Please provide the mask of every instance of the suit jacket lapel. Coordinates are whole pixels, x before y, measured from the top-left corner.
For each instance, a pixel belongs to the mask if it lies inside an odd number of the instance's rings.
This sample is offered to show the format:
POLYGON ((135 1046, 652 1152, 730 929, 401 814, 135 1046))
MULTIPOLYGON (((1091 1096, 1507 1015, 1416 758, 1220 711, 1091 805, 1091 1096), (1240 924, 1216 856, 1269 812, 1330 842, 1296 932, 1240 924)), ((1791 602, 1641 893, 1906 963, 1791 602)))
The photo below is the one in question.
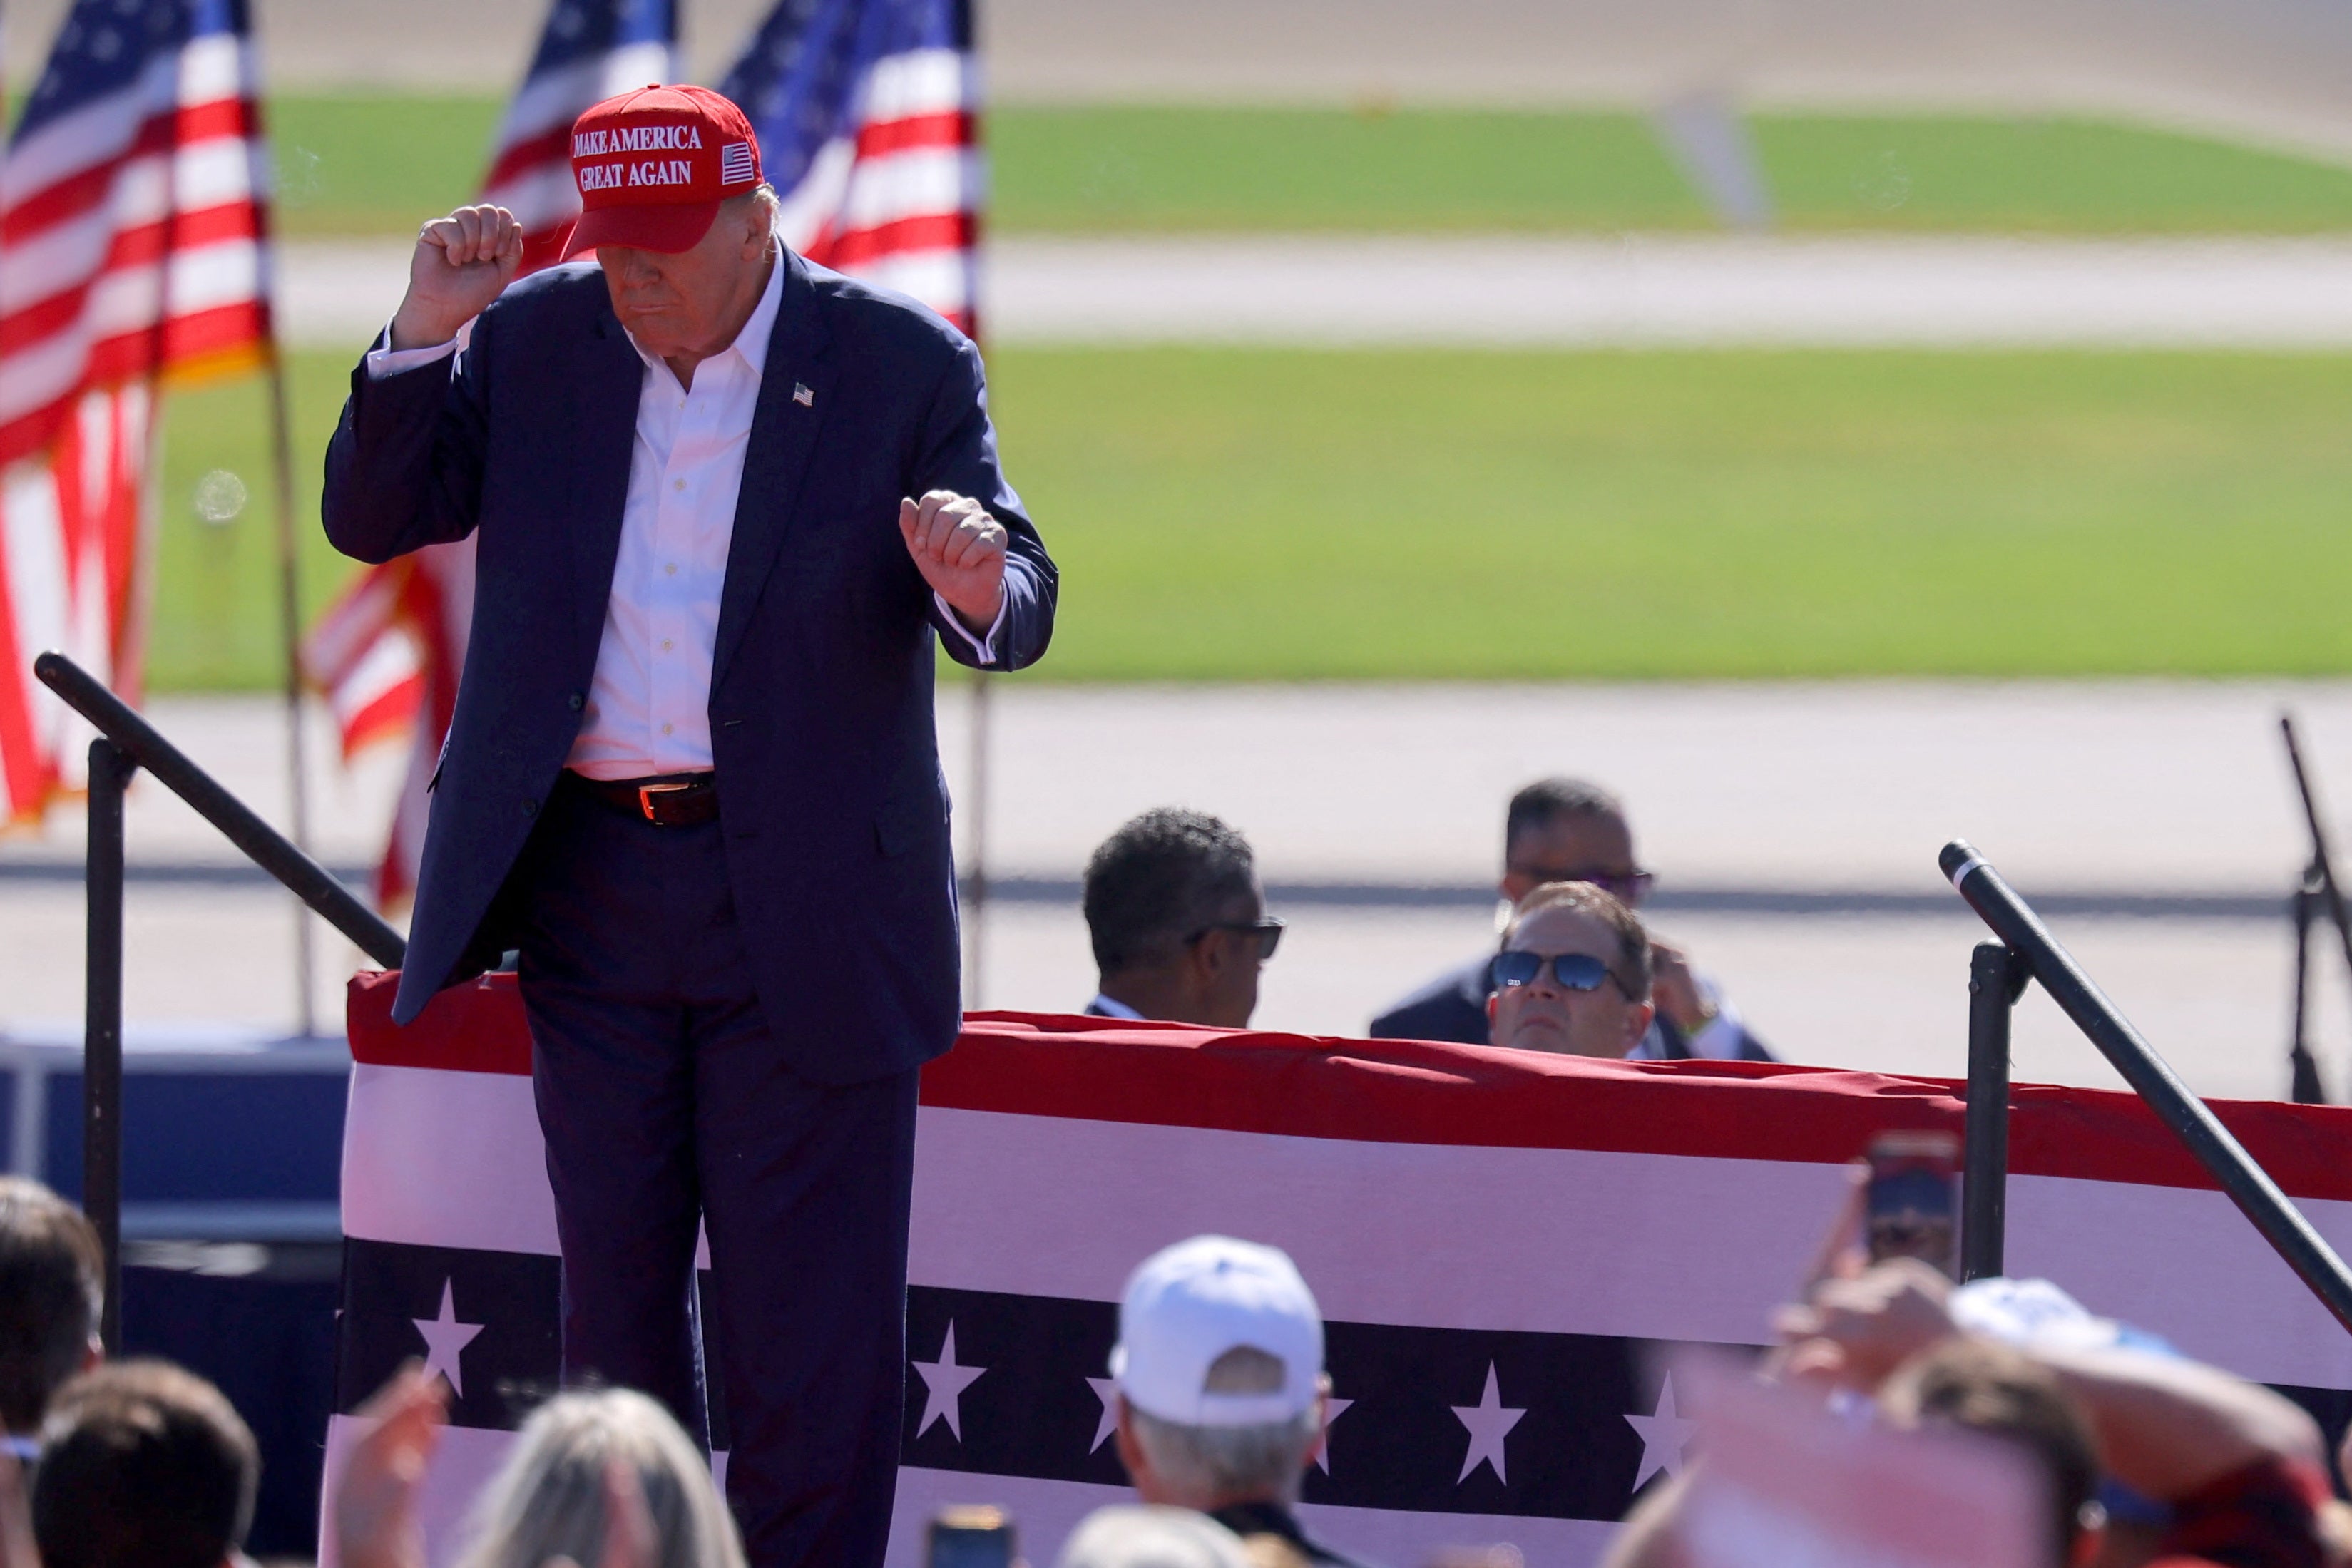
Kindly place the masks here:
POLYGON ((565 459, 574 483, 570 530, 575 584, 574 607, 583 672, 594 669, 611 594, 634 453, 635 429, 644 385, 645 363, 606 302, 602 305, 594 334, 578 343, 571 382, 579 442, 565 459))
POLYGON ((711 686, 715 692, 739 646, 792 524, 795 503, 833 399, 834 377, 830 340, 805 264, 787 247, 779 264, 788 269, 762 371, 745 458, 730 547, 714 649, 711 686), (808 389, 807 402, 795 398, 795 386, 808 389))

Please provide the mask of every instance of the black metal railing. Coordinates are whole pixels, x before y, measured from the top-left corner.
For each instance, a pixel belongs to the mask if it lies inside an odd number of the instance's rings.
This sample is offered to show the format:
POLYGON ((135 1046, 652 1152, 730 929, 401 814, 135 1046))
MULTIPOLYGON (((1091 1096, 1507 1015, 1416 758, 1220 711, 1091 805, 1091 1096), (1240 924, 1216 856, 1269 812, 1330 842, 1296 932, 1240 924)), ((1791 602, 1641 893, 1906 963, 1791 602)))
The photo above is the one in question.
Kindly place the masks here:
POLYGON ((385 968, 399 968, 404 957, 404 940, 323 867, 271 828, 89 673, 61 653, 45 651, 33 664, 37 677, 101 733, 89 748, 83 1207, 103 1242, 106 1274, 101 1336, 110 1354, 120 1350, 120 1253, 122 1140, 122 1069, 121 1046, 125 791, 134 773, 144 767, 247 856, 385 968))
POLYGON ((2010 1011, 2027 977, 2036 980, 2204 1167, 2338 1322, 2352 1331, 2352 1272, 2233 1136, 2097 988, 2006 881, 1967 841, 1954 841, 1940 852, 1941 870, 2000 941, 1977 946, 1971 961, 1970 1051, 1963 1193, 1962 1277, 1970 1279, 2001 1271, 2007 1145, 2010 1011))

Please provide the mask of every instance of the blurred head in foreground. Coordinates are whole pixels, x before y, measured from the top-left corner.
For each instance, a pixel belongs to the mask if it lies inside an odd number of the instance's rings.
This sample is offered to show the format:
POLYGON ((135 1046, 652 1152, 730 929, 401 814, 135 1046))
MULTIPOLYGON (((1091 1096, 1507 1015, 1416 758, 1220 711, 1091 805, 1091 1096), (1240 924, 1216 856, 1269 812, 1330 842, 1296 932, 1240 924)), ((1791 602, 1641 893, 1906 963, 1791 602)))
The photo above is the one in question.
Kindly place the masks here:
POLYGON ((96 1233, 80 1210, 36 1180, 0 1176, 0 1427, 10 1437, 28 1440, 37 1431, 52 1396, 74 1375, 96 1364, 101 1354, 98 1331, 102 1306, 102 1258, 96 1233))
POLYGON ((42 1429, 43 1456, 35 1476, 30 1502, 36 1541, 45 1568, 219 1568, 241 1551, 254 1507, 259 1467, 255 1438, 226 1398, 206 1381, 163 1361, 131 1360, 102 1365, 68 1384, 57 1396, 42 1429))
POLYGON ((745 1560, 734 1523, 712 1480, 709 1462, 659 1404, 632 1390, 563 1394, 541 1407, 521 1428, 512 1451, 477 1504, 474 1541, 459 1561, 462 1568, 540 1568, 557 1556, 581 1565, 602 1562, 616 1508, 642 1507, 647 1561, 663 1568, 744 1568, 745 1560))
POLYGON ((2100 1476, 2097 1450, 2088 1424, 2054 1374, 2016 1350, 1987 1341, 1956 1336, 1905 1364, 1880 1392, 1881 1407, 1890 1424, 1904 1428, 1946 1427, 1973 1431, 2011 1445, 2025 1455, 2048 1483, 2053 1563, 2073 1568, 2090 1563, 2099 1552, 2103 1516, 2094 1500, 2100 1476))
POLYGON ((1493 966, 1494 990, 1488 1001, 1491 1045, 1621 1060, 1641 1043, 1653 1019, 1651 944, 1638 918, 1616 897, 1588 882, 1547 883, 1529 891, 1514 908, 1493 966))
POLYGON ((1202 1236, 1164 1249, 1144 1261, 1130 1278, 1120 1305, 1120 1338, 1109 1363, 1118 1398, 1117 1436, 1120 1457, 1144 1501, 1213 1511, 1243 1503, 1290 1504, 1321 1445, 1328 1384, 1322 1372, 1323 1328, 1317 1303, 1290 1260, 1277 1249, 1219 1236, 1202 1236))
POLYGON ((1234 1532, 1199 1512, 1177 1507, 1114 1505, 1099 1509, 1084 1519, 1064 1545, 1056 1568, 1254 1568, 1240 1539, 1234 1532))
POLYGON ((1237 1028, 1247 1025, 1257 1001, 1260 967, 1273 956, 1281 936, 1281 923, 1266 919, 1250 845, 1238 831, 1213 816, 1189 810, 1162 808, 1147 811, 1120 827, 1095 851, 1085 873, 1083 908, 1099 975, 1097 1011, 1121 1009, 1142 1018, 1237 1028))

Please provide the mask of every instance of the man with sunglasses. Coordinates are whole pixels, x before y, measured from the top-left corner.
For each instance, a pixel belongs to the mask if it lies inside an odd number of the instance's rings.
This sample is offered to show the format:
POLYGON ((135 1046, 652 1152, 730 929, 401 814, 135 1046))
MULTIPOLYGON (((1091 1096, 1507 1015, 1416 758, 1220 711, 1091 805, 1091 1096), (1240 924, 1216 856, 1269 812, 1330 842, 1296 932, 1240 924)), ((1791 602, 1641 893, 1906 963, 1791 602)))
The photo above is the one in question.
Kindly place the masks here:
MULTIPOLYGON (((1604 890, 1629 910, 1638 909, 1654 878, 1639 867, 1625 811, 1613 794, 1581 780, 1553 777, 1529 785, 1512 797, 1507 816, 1503 875, 1496 888, 1508 910, 1546 882, 1585 882, 1604 890)), ((1635 1056, 1643 1059, 1710 1058, 1773 1061, 1713 984, 1692 967, 1680 949, 1654 940, 1651 946, 1654 1016, 1635 1056)), ((1488 1037, 1487 1002, 1493 991, 1489 955, 1442 975, 1373 1019, 1370 1037, 1485 1043, 1488 1037)))
POLYGON ((1653 1021, 1651 943, 1639 920, 1617 898, 1588 882, 1544 883, 1528 894, 1515 909, 1491 967, 1495 988, 1486 1002, 1491 1045, 1615 1060, 1624 1059, 1639 1049, 1653 1021))
POLYGON ((1092 854, 1084 879, 1083 907, 1099 974, 1097 993, 1084 1010, 1092 1016, 1187 1022, 1233 1028, 1246 1026, 1257 1002, 1259 970, 1277 949, 1284 923, 1266 915, 1250 846, 1239 832, 1213 816, 1189 810, 1160 808, 1145 812, 1120 827, 1092 854))

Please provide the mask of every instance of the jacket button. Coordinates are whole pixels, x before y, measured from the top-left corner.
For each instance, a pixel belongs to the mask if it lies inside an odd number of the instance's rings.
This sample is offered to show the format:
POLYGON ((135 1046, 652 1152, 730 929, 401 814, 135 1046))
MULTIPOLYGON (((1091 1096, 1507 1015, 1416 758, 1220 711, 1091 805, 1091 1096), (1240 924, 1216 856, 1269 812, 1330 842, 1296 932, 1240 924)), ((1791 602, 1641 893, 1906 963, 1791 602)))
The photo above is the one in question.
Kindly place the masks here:
POLYGON ((539 803, 535 799, 526 798, 521 802, 522 814, 527 817, 534 815, 538 808, 539 803))
POLYGON ((584 705, 584 695, 578 692, 573 692, 567 697, 567 703, 570 709, 576 712, 581 710, 584 705))

